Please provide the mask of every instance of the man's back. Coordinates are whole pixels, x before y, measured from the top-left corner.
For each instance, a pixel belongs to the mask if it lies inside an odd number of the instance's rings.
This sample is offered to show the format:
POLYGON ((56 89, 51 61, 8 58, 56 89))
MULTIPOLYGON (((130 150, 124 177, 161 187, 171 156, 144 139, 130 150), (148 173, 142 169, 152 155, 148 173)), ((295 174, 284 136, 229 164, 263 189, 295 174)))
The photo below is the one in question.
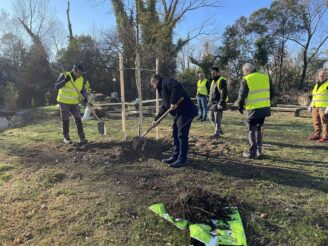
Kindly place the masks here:
POLYGON ((167 109, 169 108, 171 104, 175 104, 182 96, 184 98, 183 102, 180 104, 176 111, 177 114, 182 114, 188 116, 192 118, 196 116, 197 116, 197 109, 196 107, 184 89, 181 83, 172 78, 163 78, 161 81, 161 90, 159 91, 161 95, 163 102, 164 107, 167 109))

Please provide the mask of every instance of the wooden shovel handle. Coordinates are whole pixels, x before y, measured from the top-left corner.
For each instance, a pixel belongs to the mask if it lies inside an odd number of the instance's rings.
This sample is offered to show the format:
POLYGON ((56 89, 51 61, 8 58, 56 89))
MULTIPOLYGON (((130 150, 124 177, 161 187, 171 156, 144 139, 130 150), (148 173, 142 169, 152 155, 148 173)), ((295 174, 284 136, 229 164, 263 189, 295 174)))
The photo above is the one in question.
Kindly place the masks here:
MULTIPOLYGON (((170 107, 155 123, 157 124, 161 122, 161 120, 167 116, 171 111, 173 111, 172 107, 171 109, 170 107)), ((184 99, 184 97, 182 97, 177 101, 176 105, 180 106, 179 105, 184 99)))
MULTIPOLYGON (((169 108, 156 122, 155 120, 155 125, 153 125, 144 132, 141 136, 141 138, 148 134, 153 128, 157 127, 157 126, 162 120, 163 119, 172 111, 174 110, 171 108, 169 108)), ((177 101, 176 105, 179 105, 184 99, 184 97, 182 97, 177 101)))

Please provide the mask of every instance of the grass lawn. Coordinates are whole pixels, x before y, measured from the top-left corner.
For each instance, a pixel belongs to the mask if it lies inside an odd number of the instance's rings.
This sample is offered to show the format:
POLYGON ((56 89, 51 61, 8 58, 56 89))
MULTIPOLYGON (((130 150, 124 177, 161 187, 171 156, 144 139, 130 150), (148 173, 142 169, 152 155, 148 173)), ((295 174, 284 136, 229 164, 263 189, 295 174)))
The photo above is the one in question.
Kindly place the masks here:
MULTIPOLYGON (((190 133, 190 158, 188 167, 173 170, 160 162, 161 157, 169 155, 169 150, 158 151, 154 146, 146 145, 153 152, 147 156, 138 156, 123 146, 131 146, 131 140, 123 143, 120 120, 105 120, 109 137, 103 138, 97 134, 96 121, 88 121, 85 125, 86 134, 90 142, 87 148, 76 146, 65 146, 62 141, 59 117, 54 115, 55 107, 42 111, 38 120, 24 127, 6 130, 0 134, 0 245, 155 245, 189 245, 189 239, 184 232, 158 217, 147 209, 151 205, 159 202, 170 203, 195 188, 203 189, 226 198, 232 206, 238 206, 244 224, 248 245, 328 245, 328 145, 307 141, 307 136, 312 132, 311 119, 303 117, 296 118, 288 114, 275 114, 266 120, 264 138, 264 158, 255 160, 241 159, 241 154, 247 147, 244 117, 234 112, 225 112, 223 122, 224 136, 219 140, 212 140, 208 138, 214 130, 209 122, 194 122, 190 133)), ((167 118, 160 127, 162 139, 170 141, 172 122, 167 118)), ((128 125, 130 139, 137 134, 137 120, 129 120, 128 125)), ((71 137, 77 141, 76 128, 71 123, 71 137)), ((146 117, 146 123, 150 125, 151 119, 146 117)), ((148 137, 154 138, 154 131, 148 137)))

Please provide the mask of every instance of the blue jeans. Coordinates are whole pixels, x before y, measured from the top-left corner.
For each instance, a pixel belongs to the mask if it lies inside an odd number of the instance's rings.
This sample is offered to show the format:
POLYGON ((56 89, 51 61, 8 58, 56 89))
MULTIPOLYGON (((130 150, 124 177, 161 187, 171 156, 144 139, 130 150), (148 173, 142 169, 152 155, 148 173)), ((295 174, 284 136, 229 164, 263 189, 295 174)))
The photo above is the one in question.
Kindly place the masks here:
POLYGON ((198 109, 198 117, 201 119, 206 119, 207 117, 208 108, 207 103, 208 103, 207 100, 207 96, 197 95, 198 109))

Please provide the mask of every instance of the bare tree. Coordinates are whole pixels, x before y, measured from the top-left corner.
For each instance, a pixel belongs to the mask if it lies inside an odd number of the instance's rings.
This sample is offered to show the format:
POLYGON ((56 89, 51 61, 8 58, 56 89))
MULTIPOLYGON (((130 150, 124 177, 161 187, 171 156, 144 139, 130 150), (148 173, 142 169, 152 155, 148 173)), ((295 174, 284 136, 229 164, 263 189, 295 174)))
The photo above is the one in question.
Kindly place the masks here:
POLYGON ((45 36, 51 32, 50 23, 52 19, 52 14, 53 12, 51 8, 48 0, 14 0, 13 5, 14 11, 19 21, 25 30, 29 35, 32 39, 34 43, 40 43, 45 36))
POLYGON ((222 7, 220 1, 214 0, 185 0, 181 1, 177 0, 171 0, 169 1, 165 0, 161 0, 162 6, 164 11, 163 12, 163 22, 165 23, 169 23, 172 28, 174 28, 178 22, 182 19, 184 15, 188 12, 203 8, 213 8, 222 7))
POLYGON ((191 66, 189 57, 193 56, 195 51, 195 47, 193 45, 189 44, 188 44, 182 48, 178 55, 177 60, 178 69, 180 69, 182 73, 186 71, 187 70, 189 70, 191 66))
MULTIPOLYGON (((149 56, 149 54, 160 59, 160 71, 168 75, 174 75, 176 66, 176 60, 177 54, 181 49, 185 45, 192 39, 204 33, 202 27, 201 27, 199 32, 193 35, 188 35, 185 39, 180 38, 175 44, 173 38, 175 29, 177 25, 187 13, 193 11, 204 8, 216 7, 220 7, 220 1, 214 0, 207 1, 203 0, 186 0, 182 1, 174 0, 163 0, 159 1, 153 0, 135 0, 134 5, 138 7, 138 17, 137 21, 140 25, 142 42, 143 55, 149 56)), ((115 0, 111 0, 116 17, 119 32, 122 39, 124 50, 125 50, 124 40, 129 36, 128 40, 130 40, 134 37, 135 23, 136 23, 135 18, 131 18, 131 14, 127 13, 128 6, 131 6, 131 1, 115 0)))
POLYGON ((52 11, 49 4, 49 0, 14 0, 13 7, 14 13, 20 23, 32 40, 32 45, 25 61, 24 68, 21 75, 19 89, 21 97, 19 99, 20 104, 25 107, 32 106, 40 106, 45 104, 45 95, 49 88, 48 81, 52 81, 48 56, 46 49, 42 41, 46 40, 51 32, 52 23, 52 11))
POLYGON ((306 78, 308 65, 317 55, 320 51, 323 46, 326 42, 328 38, 327 27, 328 29, 328 24, 326 20, 328 17, 327 12, 328 8, 328 4, 327 0, 299 0, 297 5, 289 3, 290 4, 284 5, 289 7, 291 13, 293 14, 300 24, 298 32, 294 32, 293 35, 287 37, 287 39, 301 46, 303 64, 301 73, 299 81, 299 87, 302 88, 304 84, 306 78))

